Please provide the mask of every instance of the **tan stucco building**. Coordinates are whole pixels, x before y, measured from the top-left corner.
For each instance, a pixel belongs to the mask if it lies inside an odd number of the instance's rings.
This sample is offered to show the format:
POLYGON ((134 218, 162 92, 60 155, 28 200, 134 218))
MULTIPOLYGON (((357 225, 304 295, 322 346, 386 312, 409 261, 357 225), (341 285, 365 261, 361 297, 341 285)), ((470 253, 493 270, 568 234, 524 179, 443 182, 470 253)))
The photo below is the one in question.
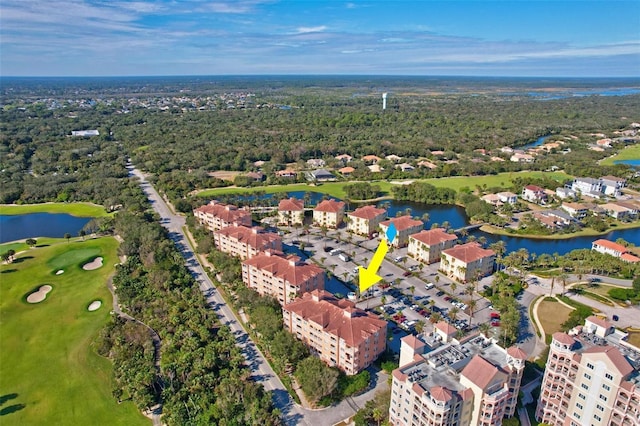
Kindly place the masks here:
POLYGON ((337 201, 332 199, 328 199, 320 202, 313 211, 313 221, 315 226, 337 229, 340 226, 344 218, 345 212, 345 203, 341 201, 337 201))
POLYGON ((194 209, 194 216, 202 226, 212 232, 219 230, 232 225, 242 225, 251 227, 252 223, 251 214, 250 210, 240 209, 237 206, 221 203, 214 200, 208 204, 194 209))
POLYGON ((213 237, 216 248, 221 251, 244 260, 252 257, 261 252, 269 250, 282 251, 282 238, 276 233, 270 232, 266 232, 263 228, 257 227, 250 228, 245 226, 237 226, 233 225, 214 232, 213 237))
POLYGON ((377 232, 381 222, 386 219, 386 210, 372 206, 363 206, 348 214, 347 215, 349 219, 347 225, 347 230, 359 235, 368 237, 377 232))
POLYGON ((457 240, 457 236, 446 232, 444 228, 435 228, 437 229, 425 230, 409 236, 408 254, 418 261, 429 264, 440 261, 440 255, 443 250, 452 248, 457 240))
POLYGON ((490 275, 493 271, 496 255, 493 250, 481 248, 481 244, 474 242, 464 244, 455 246, 452 248, 442 251, 441 258, 440 270, 449 277, 461 282, 467 282, 490 275))
POLYGON ((278 224, 291 226, 296 225, 302 225, 304 220, 304 202, 295 198, 290 198, 288 199, 284 199, 279 202, 278 211, 278 224))
POLYGON ((387 220, 380 223, 380 230, 381 228, 380 237, 382 239, 387 239, 386 232, 392 222, 397 230, 397 235, 392 244, 396 248, 408 246, 409 236, 423 230, 424 224, 421 220, 417 220, 408 215, 405 215, 387 220))

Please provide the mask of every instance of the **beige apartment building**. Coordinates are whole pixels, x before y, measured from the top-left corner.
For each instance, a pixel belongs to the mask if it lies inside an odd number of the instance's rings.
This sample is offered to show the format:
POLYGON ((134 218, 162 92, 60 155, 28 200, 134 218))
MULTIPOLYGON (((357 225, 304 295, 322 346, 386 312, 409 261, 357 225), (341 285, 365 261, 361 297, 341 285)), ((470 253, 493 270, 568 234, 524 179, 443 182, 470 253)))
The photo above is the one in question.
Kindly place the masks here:
POLYGON ((313 210, 313 221, 315 226, 337 229, 343 221, 345 213, 345 203, 341 201, 337 201, 332 199, 328 199, 320 202, 313 210))
POLYGON ((208 204, 194 209, 193 213, 198 222, 207 229, 212 232, 219 230, 232 225, 242 225, 252 227, 251 211, 244 209, 239 209, 237 206, 225 204, 214 200, 208 204))
POLYGON ((381 222, 380 227, 381 230, 380 235, 381 239, 386 239, 386 232, 392 222, 397 230, 397 235, 392 244, 392 245, 397 248, 408 246, 409 236, 423 230, 424 224, 421 220, 417 220, 408 215, 405 215, 381 222))
POLYGON ((347 215, 349 219, 347 225, 347 230, 359 235, 369 237, 374 233, 378 232, 378 228, 381 222, 386 219, 386 210, 378 208, 374 206, 363 206, 348 214, 347 215))
POLYGON ((290 198, 288 199, 284 199, 279 202, 278 211, 278 224, 291 226, 298 225, 302 225, 304 220, 304 202, 295 198, 290 198))
POLYGON ((408 254, 418 261, 429 264, 435 263, 440 261, 441 252, 446 249, 452 248, 457 240, 457 236, 446 232, 444 228, 435 228, 437 229, 424 230, 409 237, 408 254))
POLYGON ((475 242, 465 243, 442 251, 441 258, 440 270, 450 278, 454 279, 461 282, 466 282, 489 275, 493 272, 496 254, 493 250, 485 249, 479 244, 475 242))
POLYGON ((269 295, 275 297, 283 306, 304 293, 316 290, 324 290, 324 270, 316 265, 301 262, 299 257, 292 255, 285 257, 269 252, 264 252, 242 262, 242 277, 245 284, 262 295, 269 295))
POLYGON ((436 332, 426 335, 423 341, 411 335, 401 339, 400 367, 393 371, 391 399, 389 413, 390 424, 397 426, 500 426, 504 418, 513 416, 516 412, 516 404, 527 355, 520 348, 512 347, 506 350, 484 336, 475 334, 458 341, 442 327, 436 327, 436 332))
POLYGON ((354 303, 344 299, 337 299, 330 293, 323 290, 313 290, 283 307, 284 326, 293 334, 307 345, 313 353, 330 366, 339 368, 348 375, 353 375, 371 365, 386 348, 387 322, 373 315, 355 307, 354 303))
POLYGON ((640 424, 640 349, 626 342, 627 333, 616 330, 611 323, 598 317, 593 316, 586 319, 584 326, 579 326, 566 333, 560 332, 554 333, 546 366, 536 413, 536 418, 547 424, 555 426, 635 426, 640 424))
POLYGON ((261 252, 272 250, 282 252, 282 239, 277 233, 267 232, 262 227, 255 227, 251 228, 244 226, 237 226, 233 225, 214 232, 213 237, 215 246, 222 252, 238 257, 243 260, 253 257, 261 252))

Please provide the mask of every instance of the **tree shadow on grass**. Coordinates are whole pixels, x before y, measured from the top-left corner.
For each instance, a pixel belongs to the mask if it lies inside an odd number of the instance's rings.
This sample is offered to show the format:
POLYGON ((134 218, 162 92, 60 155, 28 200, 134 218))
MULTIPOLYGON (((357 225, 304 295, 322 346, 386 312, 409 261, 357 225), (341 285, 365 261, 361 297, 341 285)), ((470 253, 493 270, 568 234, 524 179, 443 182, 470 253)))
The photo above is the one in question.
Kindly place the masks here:
POLYGON ((18 271, 16 270, 18 269, 6 269, 8 270, 4 270, 0 272, 0 274, 8 274, 14 272, 18 271))
POLYGON ((34 247, 38 248, 48 247, 51 245, 49 244, 39 244, 34 247))
POLYGON ((0 410, 0 416, 3 416, 14 413, 21 410, 25 408, 27 406, 24 404, 15 404, 6 407, 0 410))
POLYGON ((13 263, 15 264, 24 262, 26 260, 33 259, 33 256, 25 256, 18 258, 14 259, 11 263, 13 263))
POLYGON ((0 406, 3 405, 4 405, 4 403, 10 400, 14 399, 18 397, 18 394, 16 393, 10 393, 12 394, 7 394, 0 396, 0 406))

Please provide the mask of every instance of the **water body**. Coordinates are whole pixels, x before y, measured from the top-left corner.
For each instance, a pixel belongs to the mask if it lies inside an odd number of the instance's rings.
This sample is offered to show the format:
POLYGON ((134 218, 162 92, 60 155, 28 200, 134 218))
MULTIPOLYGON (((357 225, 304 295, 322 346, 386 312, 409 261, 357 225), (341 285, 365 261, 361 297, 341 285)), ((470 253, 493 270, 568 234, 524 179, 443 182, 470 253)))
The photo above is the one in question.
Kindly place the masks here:
POLYGON ((77 217, 67 214, 37 213, 32 214, 14 215, 0 215, 0 243, 2 243, 29 238, 46 237, 52 237, 61 238, 67 233, 77 237, 79 231, 93 218, 81 217, 77 217))
POLYGON ((629 160, 620 160, 614 161, 614 164, 622 164, 629 165, 635 167, 640 168, 640 159, 631 159, 629 160))
POLYGON ((540 137, 536 139, 536 141, 516 148, 516 149, 525 150, 539 146, 543 145, 545 142, 551 135, 546 135, 540 137))

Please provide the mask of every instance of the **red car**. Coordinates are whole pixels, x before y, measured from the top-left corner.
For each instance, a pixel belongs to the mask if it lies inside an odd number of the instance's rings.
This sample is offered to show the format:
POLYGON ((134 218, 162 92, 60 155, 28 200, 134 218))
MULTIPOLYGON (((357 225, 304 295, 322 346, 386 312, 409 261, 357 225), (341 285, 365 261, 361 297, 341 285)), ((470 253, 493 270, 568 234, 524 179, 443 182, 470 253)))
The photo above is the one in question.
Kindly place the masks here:
POLYGON ((500 314, 496 312, 492 312, 490 315, 491 319, 498 319, 498 321, 501 317, 500 314))
POLYGON ((491 322, 491 326, 496 327, 500 327, 501 324, 500 321, 496 320, 494 320, 491 322))

